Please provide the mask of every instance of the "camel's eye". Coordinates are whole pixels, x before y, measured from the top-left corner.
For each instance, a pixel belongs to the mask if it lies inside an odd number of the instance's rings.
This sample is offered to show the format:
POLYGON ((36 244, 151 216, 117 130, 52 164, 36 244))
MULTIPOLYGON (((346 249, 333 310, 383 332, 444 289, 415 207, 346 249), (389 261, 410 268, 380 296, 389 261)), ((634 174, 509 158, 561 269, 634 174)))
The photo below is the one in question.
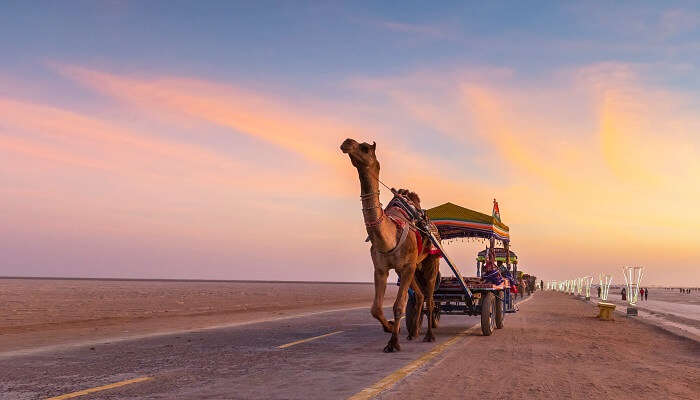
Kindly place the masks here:
POLYGON ((364 144, 360 145, 361 152, 362 151, 366 153, 369 151, 369 146, 365 144, 364 144))

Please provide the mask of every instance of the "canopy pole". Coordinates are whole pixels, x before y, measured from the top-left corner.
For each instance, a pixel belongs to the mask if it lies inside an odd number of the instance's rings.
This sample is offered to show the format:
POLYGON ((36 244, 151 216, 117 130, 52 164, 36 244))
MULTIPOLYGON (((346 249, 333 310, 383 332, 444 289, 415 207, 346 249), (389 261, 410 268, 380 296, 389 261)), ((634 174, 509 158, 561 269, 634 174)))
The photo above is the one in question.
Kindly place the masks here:
POLYGON ((504 248, 506 255, 506 266, 509 271, 510 271, 511 266, 510 255, 509 246, 509 242, 505 241, 504 242, 504 248))

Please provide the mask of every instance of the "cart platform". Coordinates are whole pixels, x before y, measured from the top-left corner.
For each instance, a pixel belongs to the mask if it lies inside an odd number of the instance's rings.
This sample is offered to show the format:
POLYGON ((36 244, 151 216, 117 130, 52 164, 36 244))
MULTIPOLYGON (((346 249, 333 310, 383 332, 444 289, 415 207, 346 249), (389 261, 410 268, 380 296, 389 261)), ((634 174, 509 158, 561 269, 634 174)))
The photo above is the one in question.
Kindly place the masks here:
MULTIPOLYGON (((462 277, 467 287, 473 291, 484 290, 504 290, 510 288, 510 282, 505 278, 500 285, 496 285, 478 277, 462 277)), ((453 277, 442 277, 439 286, 435 292, 435 293, 446 292, 462 292, 461 286, 458 280, 453 277)))

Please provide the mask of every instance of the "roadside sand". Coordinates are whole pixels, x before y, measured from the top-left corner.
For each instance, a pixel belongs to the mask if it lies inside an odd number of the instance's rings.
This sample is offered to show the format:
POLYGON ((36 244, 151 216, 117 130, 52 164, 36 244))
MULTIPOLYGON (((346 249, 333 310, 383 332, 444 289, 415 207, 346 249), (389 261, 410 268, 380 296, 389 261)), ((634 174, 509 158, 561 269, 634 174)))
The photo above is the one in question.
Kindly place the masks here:
MULTIPOLYGON (((648 300, 653 301, 660 301, 696 305, 700 305, 700 291, 692 291, 691 293, 685 294, 679 293, 678 289, 671 289, 669 290, 661 288, 655 288, 651 287, 648 300)), ((621 287, 610 288, 609 298, 614 299, 621 299, 621 287)), ((594 286, 591 290, 592 297, 596 297, 596 290, 594 286)), ((646 301, 640 298, 639 303, 642 304, 646 301)))
MULTIPOLYGON (((635 307, 638 309, 639 317, 648 323, 656 325, 671 332, 700 342, 700 303, 694 300, 699 296, 681 295, 674 295, 681 298, 672 298, 675 296, 653 296, 656 298, 661 298, 664 300, 651 300, 639 301, 635 307)), ((622 301, 619 294, 616 296, 609 296, 607 302, 617 305, 617 310, 624 313, 629 304, 625 301, 622 301)), ((597 304, 600 299, 594 297, 590 299, 593 304, 597 304)))
MULTIPOLYGON (((277 318, 299 314, 354 307, 370 306, 375 286, 369 284, 243 282, 145 281, 70 280, 48 280, 0 279, 0 353, 42 347, 131 337, 277 318)), ((396 285, 387 285, 387 304, 392 301, 396 292, 396 285)))
POLYGON ((472 336, 449 349, 445 357, 431 366, 408 377, 379 398, 391 399, 436 398, 487 398, 510 399, 514 398, 587 399, 593 398, 636 399, 700 399, 700 343, 673 335, 659 328, 645 324, 634 319, 620 316, 613 322, 600 321, 595 318, 596 308, 591 304, 557 292, 538 292, 532 300, 523 305, 518 313, 506 316, 506 327, 490 337, 472 336))

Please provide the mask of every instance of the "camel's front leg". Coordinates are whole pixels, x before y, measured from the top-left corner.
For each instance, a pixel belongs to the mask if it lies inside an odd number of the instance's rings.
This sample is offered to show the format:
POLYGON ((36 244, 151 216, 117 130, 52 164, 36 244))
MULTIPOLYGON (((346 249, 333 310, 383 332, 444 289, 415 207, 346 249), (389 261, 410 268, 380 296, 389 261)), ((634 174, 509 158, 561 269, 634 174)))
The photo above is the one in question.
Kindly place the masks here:
POLYGON ((392 327, 392 336, 384 350, 386 352, 400 351, 400 347, 398 339, 400 328, 400 319, 404 313, 407 299, 407 290, 413 281, 416 265, 414 264, 404 265, 400 273, 401 281, 393 309, 394 313, 394 323, 392 327))
POLYGON ((377 319, 381 324, 385 332, 392 332, 392 327, 393 325, 388 322, 385 317, 382 309, 384 296, 386 288, 389 272, 375 269, 374 275, 375 293, 373 304, 371 308, 371 315, 377 319))

